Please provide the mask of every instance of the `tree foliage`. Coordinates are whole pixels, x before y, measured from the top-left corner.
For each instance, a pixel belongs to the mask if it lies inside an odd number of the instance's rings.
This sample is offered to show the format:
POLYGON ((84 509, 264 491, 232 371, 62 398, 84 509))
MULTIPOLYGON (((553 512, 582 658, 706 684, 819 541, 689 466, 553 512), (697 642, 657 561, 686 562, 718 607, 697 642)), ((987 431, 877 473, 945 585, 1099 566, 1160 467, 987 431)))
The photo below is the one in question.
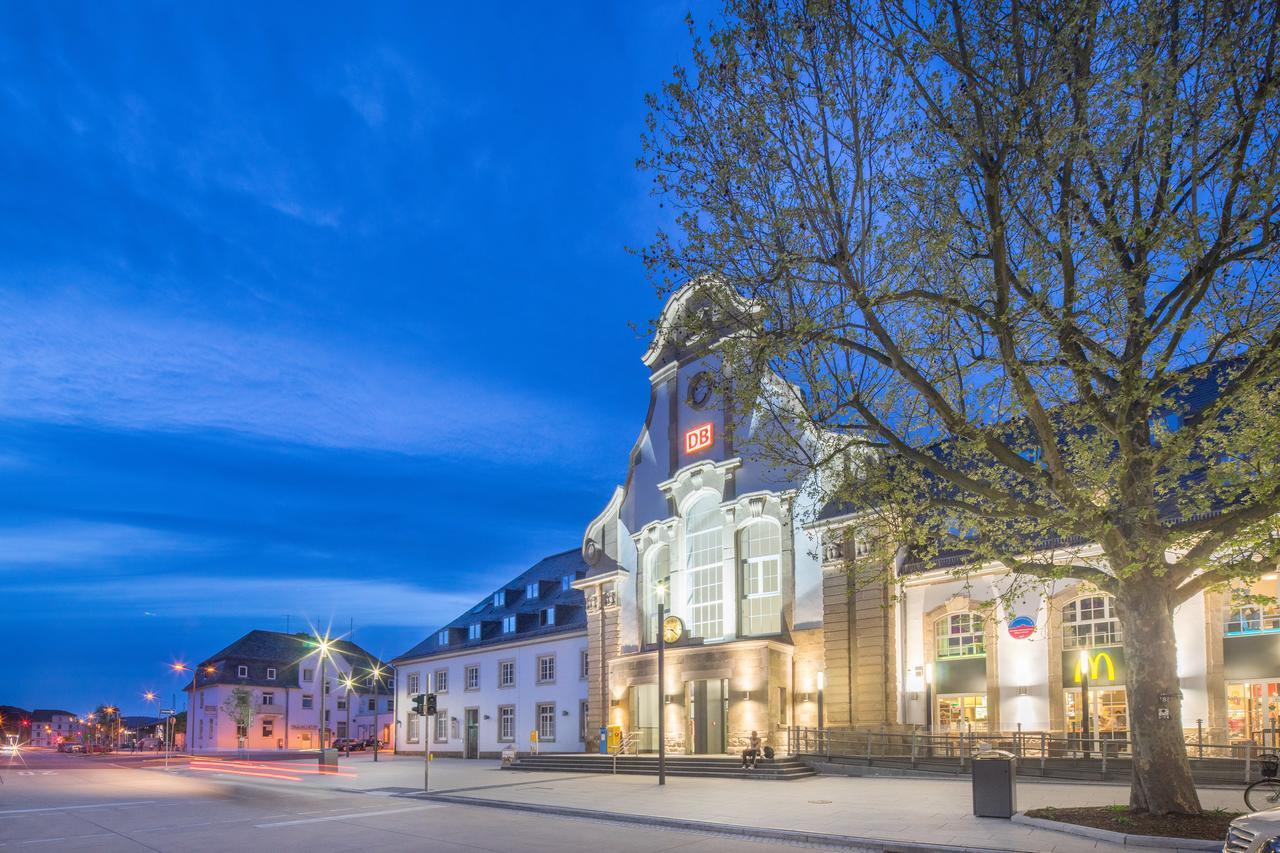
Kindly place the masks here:
MULTIPOLYGON (((827 483, 833 495, 873 515, 887 545, 927 561, 961 548, 967 568, 995 562, 1034 582, 1077 577, 1115 594, 1139 658, 1130 675, 1130 709, 1176 686, 1171 610, 1197 593, 1273 568, 1277 559, 1280 333, 1274 266, 1280 231, 1277 6, 1234 2, 882 2, 729 0, 723 23, 701 33, 690 21, 694 57, 652 99, 642 163, 677 222, 643 253, 650 270, 668 287, 693 279, 715 280, 720 313, 750 313, 725 351, 741 376, 769 369, 788 382, 761 396, 759 382, 737 382, 742 406, 763 406, 788 427, 775 435, 822 437, 778 442, 765 450, 782 461, 848 474, 827 483)), ((1180 736, 1134 715, 1135 809, 1197 811, 1180 736)))

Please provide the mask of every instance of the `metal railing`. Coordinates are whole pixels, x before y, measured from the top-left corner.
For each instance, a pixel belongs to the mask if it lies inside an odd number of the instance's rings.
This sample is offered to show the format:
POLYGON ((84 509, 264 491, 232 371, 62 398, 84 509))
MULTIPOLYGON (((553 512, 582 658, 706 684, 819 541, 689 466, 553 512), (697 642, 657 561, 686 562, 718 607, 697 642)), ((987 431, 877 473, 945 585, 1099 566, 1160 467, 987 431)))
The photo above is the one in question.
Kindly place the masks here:
POLYGON ((637 746, 641 733, 638 731, 632 731, 623 734, 616 749, 612 751, 613 766, 612 771, 615 776, 617 772, 617 760, 619 755, 630 754, 634 755, 638 754, 637 746))
MULTIPOLYGON (((1090 773, 1129 772, 1133 742, 1126 737, 1026 731, 988 732, 974 729, 953 733, 928 732, 922 729, 897 731, 790 727, 777 730, 776 741, 791 755, 854 760, 902 767, 936 769, 953 763, 962 772, 975 753, 988 749, 1006 750, 1019 758, 1023 767, 1037 768, 1042 775, 1085 771, 1090 773)), ((1217 743, 1207 741, 1201 728, 1185 740, 1194 773, 1224 781, 1254 781, 1258 754, 1276 751, 1265 736, 1260 744, 1252 741, 1217 743)))

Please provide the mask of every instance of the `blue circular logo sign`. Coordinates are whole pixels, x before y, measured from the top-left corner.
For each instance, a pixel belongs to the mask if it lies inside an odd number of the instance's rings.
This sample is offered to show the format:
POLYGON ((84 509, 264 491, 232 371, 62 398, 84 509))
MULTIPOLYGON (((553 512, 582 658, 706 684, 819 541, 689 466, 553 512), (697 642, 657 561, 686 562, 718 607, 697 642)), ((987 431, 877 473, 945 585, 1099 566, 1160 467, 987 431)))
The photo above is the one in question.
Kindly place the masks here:
POLYGON ((1008 622, 1008 632, 1010 636, 1016 639, 1025 639, 1029 637, 1034 633, 1036 626, 1035 620, 1032 617, 1023 615, 1024 616, 1018 616, 1008 622))

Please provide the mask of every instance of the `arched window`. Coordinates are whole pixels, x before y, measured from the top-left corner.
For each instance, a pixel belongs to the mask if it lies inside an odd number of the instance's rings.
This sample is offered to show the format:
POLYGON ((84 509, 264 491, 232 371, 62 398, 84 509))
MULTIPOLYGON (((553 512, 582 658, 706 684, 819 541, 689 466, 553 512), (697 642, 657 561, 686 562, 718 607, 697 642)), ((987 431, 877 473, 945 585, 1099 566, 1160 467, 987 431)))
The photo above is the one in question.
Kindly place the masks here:
POLYGON ((740 587, 742 596, 741 633, 746 636, 776 634, 781 632, 782 601, 781 540, 779 525, 771 520, 757 520, 738 532, 738 551, 741 569, 740 587))
POLYGON ((1088 648, 1121 644, 1122 638, 1120 622, 1116 615, 1114 598, 1108 595, 1096 594, 1077 599, 1068 604, 1063 611, 1063 649, 1088 648))
POLYGON ((935 657, 940 660, 945 659, 981 656, 985 654, 985 618, 978 612, 959 612, 946 615, 936 620, 934 624, 935 644, 935 657))
POLYGON ((715 495, 707 495, 694 502, 686 514, 685 526, 686 566, 688 577, 690 636, 716 640, 723 636, 723 561, 721 532, 723 517, 715 495))
POLYGON ((644 643, 656 643, 659 629, 658 619, 659 587, 665 587, 667 591, 666 606, 670 608, 670 554, 666 545, 658 545, 653 547, 646 557, 646 567, 643 580, 645 587, 640 600, 644 602, 645 612, 644 626, 645 634, 644 643))

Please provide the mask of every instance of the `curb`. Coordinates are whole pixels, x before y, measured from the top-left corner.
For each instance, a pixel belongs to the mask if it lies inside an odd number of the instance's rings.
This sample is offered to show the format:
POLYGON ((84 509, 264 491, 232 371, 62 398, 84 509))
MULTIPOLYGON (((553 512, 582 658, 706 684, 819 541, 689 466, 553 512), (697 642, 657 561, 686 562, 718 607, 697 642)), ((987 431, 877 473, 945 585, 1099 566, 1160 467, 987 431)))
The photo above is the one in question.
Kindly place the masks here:
POLYGON ((402 794, 404 798, 423 799, 460 805, 477 806, 552 815, 699 832, 758 840, 809 843, 841 848, 883 851, 887 853, 1028 853, 1011 848, 977 847, 907 842, 852 836, 763 827, 731 825, 704 821, 638 814, 608 812, 595 810, 438 794, 402 794))
POLYGON ((1177 851, 1221 851, 1224 843, 1210 840, 1128 834, 1109 830, 1032 817, 1019 812, 1012 817, 1013 822, 1042 829, 1105 841, 1130 847, 1149 848, 1177 851))

